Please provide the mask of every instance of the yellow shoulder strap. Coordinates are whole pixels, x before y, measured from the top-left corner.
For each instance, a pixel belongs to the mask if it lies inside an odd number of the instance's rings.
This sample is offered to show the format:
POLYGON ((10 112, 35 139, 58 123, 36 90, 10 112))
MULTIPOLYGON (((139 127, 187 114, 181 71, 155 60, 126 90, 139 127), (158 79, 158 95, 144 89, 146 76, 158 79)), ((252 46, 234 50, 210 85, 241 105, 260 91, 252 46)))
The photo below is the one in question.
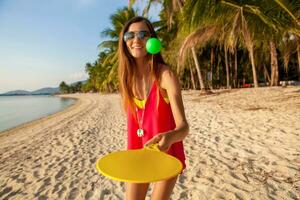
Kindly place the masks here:
POLYGON ((140 100, 136 98, 134 98, 134 102, 138 107, 139 108, 141 109, 144 108, 145 104, 145 100, 140 100))

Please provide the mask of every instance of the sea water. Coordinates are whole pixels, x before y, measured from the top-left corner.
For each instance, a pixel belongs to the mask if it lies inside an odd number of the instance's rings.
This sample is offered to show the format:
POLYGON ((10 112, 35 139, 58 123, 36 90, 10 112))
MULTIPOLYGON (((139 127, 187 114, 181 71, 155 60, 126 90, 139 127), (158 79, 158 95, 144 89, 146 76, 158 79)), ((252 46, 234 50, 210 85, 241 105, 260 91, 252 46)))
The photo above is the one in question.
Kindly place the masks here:
POLYGON ((47 116, 62 110, 71 105, 77 101, 75 99, 56 97, 57 96, 41 95, 34 95, 30 96, 0 96, 0 132, 37 119, 47 116))

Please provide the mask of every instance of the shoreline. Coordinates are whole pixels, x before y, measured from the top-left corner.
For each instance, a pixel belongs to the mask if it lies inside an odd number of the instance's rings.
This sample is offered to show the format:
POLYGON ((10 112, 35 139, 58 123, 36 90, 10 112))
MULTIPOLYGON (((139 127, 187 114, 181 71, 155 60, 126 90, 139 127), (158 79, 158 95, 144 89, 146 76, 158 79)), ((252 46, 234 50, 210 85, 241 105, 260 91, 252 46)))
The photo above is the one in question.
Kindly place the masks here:
MULTIPOLYGON (((171 198, 184 200, 195 199, 295 199, 300 198, 300 146, 300 87, 275 88, 253 88, 218 91, 211 95, 201 95, 199 91, 183 91, 183 99, 187 120, 190 126, 190 132, 184 141, 187 168, 179 178, 171 198)), ((0 137, 0 177, 2 181, 0 189, 0 198, 7 199, 80 199, 100 200, 109 199, 123 199, 125 188, 124 183, 113 181, 99 174, 96 169, 95 163, 101 157, 113 151, 126 149, 126 116, 122 112, 119 94, 100 94, 80 94, 66 95, 80 99, 74 105, 43 122, 13 131, 5 137, 0 137)), ((148 200, 154 187, 150 187, 146 199, 148 200)))
MULTIPOLYGON (((51 119, 57 116, 58 115, 62 115, 66 110, 66 112, 71 109, 73 109, 73 106, 75 106, 80 103, 80 99, 79 97, 69 96, 75 94, 62 94, 60 95, 53 95, 55 96, 63 98, 73 99, 77 102, 69 106, 68 106, 61 110, 43 117, 39 118, 33 120, 16 126, 2 131, 0 131, 0 138, 11 133, 19 130, 24 128, 24 129, 39 123, 45 122, 46 120, 51 119)), ((201 95, 200 90, 182 90, 182 94, 193 94, 197 95, 198 94, 202 96, 209 96, 220 95, 220 94, 233 92, 241 90, 254 89, 258 89, 269 88, 267 87, 260 87, 258 88, 241 88, 225 89, 221 89, 211 90, 214 92, 211 94, 202 94, 201 95)), ((271 87, 274 88, 283 88, 280 86, 276 86, 278 87, 271 87)), ((93 93, 91 94, 95 94, 104 95, 99 93, 93 93)), ((80 94, 85 94, 83 93, 77 93, 80 94)), ((110 93, 113 94, 117 94, 115 93, 110 93)), ((108 94, 104 94, 105 95, 110 95, 108 94)))

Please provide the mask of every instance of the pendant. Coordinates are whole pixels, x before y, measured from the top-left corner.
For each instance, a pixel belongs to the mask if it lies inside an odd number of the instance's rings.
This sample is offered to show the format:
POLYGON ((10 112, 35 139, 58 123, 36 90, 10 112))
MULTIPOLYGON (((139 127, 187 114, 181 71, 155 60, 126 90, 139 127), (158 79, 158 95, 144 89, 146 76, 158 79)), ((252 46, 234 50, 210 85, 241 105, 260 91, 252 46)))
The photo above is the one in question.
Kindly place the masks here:
POLYGON ((142 137, 144 134, 144 133, 143 129, 138 129, 137 132, 138 137, 142 137))

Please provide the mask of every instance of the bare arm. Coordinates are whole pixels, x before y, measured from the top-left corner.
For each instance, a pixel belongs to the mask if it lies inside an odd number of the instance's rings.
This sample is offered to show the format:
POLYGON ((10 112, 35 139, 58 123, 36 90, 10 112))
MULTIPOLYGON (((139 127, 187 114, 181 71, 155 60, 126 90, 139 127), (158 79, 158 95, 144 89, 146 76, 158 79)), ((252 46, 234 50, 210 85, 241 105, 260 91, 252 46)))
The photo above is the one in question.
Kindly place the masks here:
POLYGON ((184 109, 181 92, 181 89, 178 78, 176 76, 168 67, 164 67, 162 71, 161 80, 161 87, 167 91, 167 94, 169 99, 176 126, 175 129, 164 133, 162 133, 154 137, 149 141, 148 141, 146 145, 155 143, 159 143, 159 148, 163 151, 164 151, 168 150, 171 145, 176 142, 181 141, 186 137, 189 131, 189 127, 186 119, 184 109))

